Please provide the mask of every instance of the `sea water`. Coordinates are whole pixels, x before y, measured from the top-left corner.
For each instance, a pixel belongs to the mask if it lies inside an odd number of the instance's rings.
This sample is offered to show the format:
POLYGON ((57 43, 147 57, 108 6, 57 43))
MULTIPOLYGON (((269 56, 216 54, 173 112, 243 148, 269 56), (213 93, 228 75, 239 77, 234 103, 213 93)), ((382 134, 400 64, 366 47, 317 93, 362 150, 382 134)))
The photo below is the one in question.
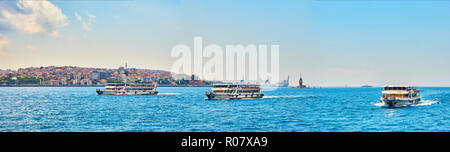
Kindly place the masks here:
POLYGON ((24 131, 43 132, 73 132, 97 131, 142 132, 237 132, 366 132, 425 132, 450 131, 450 88, 436 88, 428 87, 420 88, 423 102, 412 106, 400 108, 383 108, 379 103, 382 88, 321 88, 311 89, 279 88, 273 91, 262 91, 266 96, 262 99, 230 100, 205 100, 205 92, 211 89, 207 87, 158 87, 159 95, 113 96, 98 96, 94 90, 102 88, 88 87, 1 87, 0 92, 0 132, 20 132, 24 131))

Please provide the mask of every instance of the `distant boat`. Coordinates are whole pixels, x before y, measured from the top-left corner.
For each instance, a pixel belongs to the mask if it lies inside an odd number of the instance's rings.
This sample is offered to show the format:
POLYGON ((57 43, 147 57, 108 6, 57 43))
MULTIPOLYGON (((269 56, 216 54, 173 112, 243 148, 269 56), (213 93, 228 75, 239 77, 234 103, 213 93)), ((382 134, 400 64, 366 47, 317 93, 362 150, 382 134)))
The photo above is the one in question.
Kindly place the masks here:
POLYGON ((364 85, 361 87, 366 88, 372 88, 374 86, 368 85, 364 85))
POLYGON ((290 79, 288 75, 287 79, 280 82, 279 82, 277 86, 280 87, 289 87, 289 81, 290 79))

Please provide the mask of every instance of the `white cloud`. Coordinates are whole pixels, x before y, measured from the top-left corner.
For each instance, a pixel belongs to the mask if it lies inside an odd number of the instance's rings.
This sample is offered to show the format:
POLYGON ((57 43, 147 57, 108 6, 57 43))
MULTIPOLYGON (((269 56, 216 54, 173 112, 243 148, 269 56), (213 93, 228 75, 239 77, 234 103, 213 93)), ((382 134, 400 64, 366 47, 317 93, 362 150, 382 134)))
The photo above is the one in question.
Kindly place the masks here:
POLYGON ((75 16, 79 22, 83 25, 83 29, 87 31, 91 31, 92 29, 91 27, 93 23, 96 18, 96 16, 87 12, 86 15, 88 19, 87 20, 83 20, 83 18, 76 12, 75 11, 75 16))
POLYGON ((0 34, 0 51, 4 49, 5 48, 10 45, 11 41, 6 37, 5 37, 0 34))
POLYGON ((62 13, 61 9, 54 5, 50 2, 46 0, 12 0, 8 1, 0 1, 0 26, 6 28, 25 32, 31 34, 45 33, 49 34, 53 36, 57 36, 57 28, 62 27, 67 25, 67 16, 62 13))
POLYGON ((26 48, 31 50, 34 51, 36 50, 36 46, 31 45, 27 45, 26 48))

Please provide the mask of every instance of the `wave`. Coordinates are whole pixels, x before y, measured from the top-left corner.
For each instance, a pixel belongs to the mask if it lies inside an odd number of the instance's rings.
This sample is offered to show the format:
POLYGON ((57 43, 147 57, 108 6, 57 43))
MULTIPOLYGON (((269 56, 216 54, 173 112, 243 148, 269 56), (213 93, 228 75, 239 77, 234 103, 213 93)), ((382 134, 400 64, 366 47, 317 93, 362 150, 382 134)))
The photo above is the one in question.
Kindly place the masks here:
POLYGON ((413 106, 425 106, 434 104, 439 103, 439 101, 431 100, 424 100, 416 104, 412 105, 413 106))
POLYGON ((180 93, 158 93, 158 95, 180 95, 180 93))
MULTIPOLYGON (((433 100, 424 100, 416 104, 410 105, 413 106, 426 106, 434 104, 439 103, 439 101, 433 100)), ((379 102, 375 102, 377 103, 370 103, 373 105, 378 107, 382 107, 383 105, 383 103, 379 102)))
POLYGON ((319 96, 309 95, 311 96, 299 95, 288 95, 284 96, 265 96, 262 98, 266 99, 281 98, 316 98, 319 96))
POLYGON ((375 103, 372 103, 372 105, 374 105, 378 107, 382 107, 383 105, 383 103, 379 102, 375 103))

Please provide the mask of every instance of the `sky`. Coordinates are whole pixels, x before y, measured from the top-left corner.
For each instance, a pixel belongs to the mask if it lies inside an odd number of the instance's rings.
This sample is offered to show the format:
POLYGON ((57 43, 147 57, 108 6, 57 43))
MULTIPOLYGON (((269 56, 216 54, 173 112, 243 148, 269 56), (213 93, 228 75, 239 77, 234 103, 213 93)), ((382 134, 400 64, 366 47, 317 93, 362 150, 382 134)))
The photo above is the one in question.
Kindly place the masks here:
POLYGON ((171 49, 178 44, 193 46, 193 37, 202 36, 204 44, 217 44, 223 46, 230 44, 263 44, 280 46, 280 76, 283 80, 289 75, 294 86, 301 74, 307 86, 346 86, 401 84, 420 86, 450 86, 450 1, 402 0, 395 1, 379 0, 306 0, 302 1, 240 0, 215 1, 205 0, 130 0, 78 1, 65 0, 55 1, 40 0, 36 1, 24 0, 0 1, 0 2, 0 69, 13 69, 44 66, 64 66, 68 65, 88 67, 116 68, 127 62, 130 67, 164 70, 169 70, 176 59, 170 56, 171 49))

